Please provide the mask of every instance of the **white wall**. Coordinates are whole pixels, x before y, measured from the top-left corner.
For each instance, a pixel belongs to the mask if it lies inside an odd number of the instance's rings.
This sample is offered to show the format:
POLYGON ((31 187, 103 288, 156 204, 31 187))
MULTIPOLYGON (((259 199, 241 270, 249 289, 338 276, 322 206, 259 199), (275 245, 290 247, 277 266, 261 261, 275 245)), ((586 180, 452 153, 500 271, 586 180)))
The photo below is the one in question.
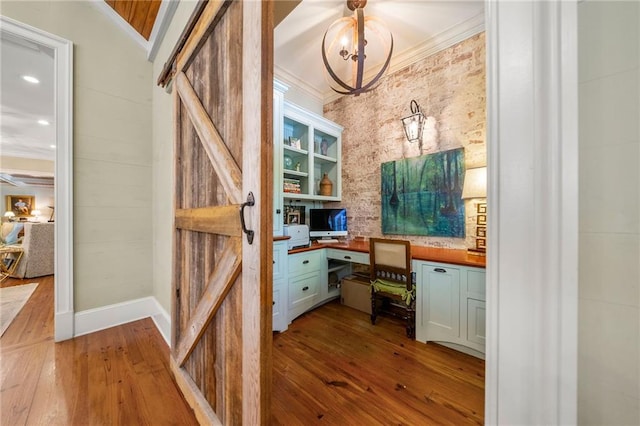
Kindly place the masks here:
POLYGON ((174 190, 173 179, 174 174, 173 147, 173 108, 172 95, 155 84, 156 80, 175 45, 197 3, 193 1, 181 1, 175 13, 153 64, 152 115, 153 141, 152 206, 153 210, 153 295, 167 312, 171 312, 172 252, 173 224, 173 194, 174 190))
POLYGON ((579 309, 578 424, 640 425, 640 129, 640 3, 634 2, 583 1, 579 5, 579 52, 580 192, 579 309))
POLYGON ((89 2, 71 1, 2 1, 0 11, 3 15, 67 39, 74 43, 74 159, 74 280, 75 310, 80 311, 152 295, 151 249, 152 240, 151 227, 151 107, 152 65, 146 59, 146 52, 126 34, 89 2))

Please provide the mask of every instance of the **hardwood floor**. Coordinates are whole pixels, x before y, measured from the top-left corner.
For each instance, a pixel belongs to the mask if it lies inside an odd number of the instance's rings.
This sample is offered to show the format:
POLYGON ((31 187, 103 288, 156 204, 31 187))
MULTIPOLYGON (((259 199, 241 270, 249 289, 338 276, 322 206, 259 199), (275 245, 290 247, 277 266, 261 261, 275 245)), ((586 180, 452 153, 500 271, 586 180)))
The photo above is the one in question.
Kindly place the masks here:
POLYGON ((295 320, 286 332, 274 335, 273 364, 273 424, 298 425, 316 423, 339 425, 380 425, 399 424, 414 425, 437 424, 482 424, 484 417, 484 361, 433 343, 426 345, 407 338, 403 322, 390 318, 379 318, 375 326, 370 325, 368 314, 332 302, 295 320))
MULTIPOLYGON (((424 345, 406 338, 403 325, 392 318, 380 318, 375 326, 370 325, 368 315, 336 303, 330 303, 295 320, 287 332, 274 334, 273 367, 272 423, 282 425, 304 425, 318 423, 334 425, 431 424, 482 424, 484 415, 484 361, 435 344, 424 345)), ((168 367, 168 348, 150 319, 134 322, 56 344, 53 340, 53 276, 27 280, 7 279, 1 287, 34 282, 41 284, 0 340, 0 425, 162 425, 166 424, 195 425, 197 421, 173 381, 168 367)))
POLYGON ((173 381, 169 371, 167 346, 150 319, 146 319, 55 344, 53 340, 53 276, 22 280, 10 279, 2 283, 2 287, 38 281, 39 286, 0 340, 0 425, 163 425, 167 424, 186 425, 197 425, 197 421, 173 381))

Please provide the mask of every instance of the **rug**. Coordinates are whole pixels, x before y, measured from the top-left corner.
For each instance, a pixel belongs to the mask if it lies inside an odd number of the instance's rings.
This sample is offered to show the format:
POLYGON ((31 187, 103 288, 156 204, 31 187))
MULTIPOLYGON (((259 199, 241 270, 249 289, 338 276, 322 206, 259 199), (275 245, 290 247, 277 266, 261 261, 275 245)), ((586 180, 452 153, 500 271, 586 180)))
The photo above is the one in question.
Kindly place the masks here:
POLYGON ((0 288, 0 338, 26 303, 38 285, 38 283, 29 283, 10 287, 0 288))

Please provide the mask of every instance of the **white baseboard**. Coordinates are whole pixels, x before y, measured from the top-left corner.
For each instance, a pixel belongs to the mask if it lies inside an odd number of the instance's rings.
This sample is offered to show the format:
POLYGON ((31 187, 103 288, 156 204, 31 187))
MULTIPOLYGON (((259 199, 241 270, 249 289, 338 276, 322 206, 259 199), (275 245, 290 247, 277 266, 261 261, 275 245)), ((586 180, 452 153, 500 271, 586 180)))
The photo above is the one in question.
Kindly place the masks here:
POLYGON ((152 321, 153 320, 158 330, 169 347, 171 349, 171 318, 169 314, 160 304, 157 299, 153 298, 156 308, 157 313, 152 316, 152 321))
MULTIPOLYGON (((93 309, 83 311, 75 313, 75 319, 74 336, 79 336, 95 332, 126 323, 158 315, 162 316, 161 307, 154 297, 143 298, 93 309)), ((158 327, 161 333, 163 330, 158 327)), ((163 337, 166 339, 163 332, 163 337)))
POLYGON ((56 343, 61 341, 70 339, 74 337, 73 332, 74 328, 74 313, 71 311, 66 311, 68 312, 56 313, 55 312, 54 325, 55 334, 54 339, 56 343))

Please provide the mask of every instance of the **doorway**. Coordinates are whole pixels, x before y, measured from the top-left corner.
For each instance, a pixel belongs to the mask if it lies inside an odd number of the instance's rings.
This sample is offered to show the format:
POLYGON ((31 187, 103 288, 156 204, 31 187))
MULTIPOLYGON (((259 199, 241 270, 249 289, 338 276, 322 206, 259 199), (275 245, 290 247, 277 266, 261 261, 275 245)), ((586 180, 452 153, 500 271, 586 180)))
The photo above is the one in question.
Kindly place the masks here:
MULTIPOLYGON (((54 117, 50 125, 55 126, 55 165, 54 169, 55 185, 53 207, 55 211, 55 268, 54 291, 54 337, 57 342, 72 338, 74 333, 73 290, 73 211, 72 207, 73 193, 72 180, 73 172, 72 149, 72 42, 6 17, 1 16, 1 32, 3 39, 6 37, 28 46, 50 50, 53 55, 53 87, 54 117)), ((7 62, 3 61, 3 74, 7 62)))

